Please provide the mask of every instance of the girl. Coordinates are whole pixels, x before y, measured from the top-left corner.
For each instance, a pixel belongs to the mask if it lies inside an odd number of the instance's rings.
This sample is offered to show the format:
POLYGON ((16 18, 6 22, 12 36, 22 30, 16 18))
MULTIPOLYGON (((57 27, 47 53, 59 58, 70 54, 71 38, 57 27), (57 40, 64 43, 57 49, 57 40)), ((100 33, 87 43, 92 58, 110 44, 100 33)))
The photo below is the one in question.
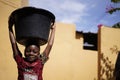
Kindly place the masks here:
MULTIPOLYGON (((9 36, 13 52, 13 55, 15 60, 17 64, 18 72, 18 80, 43 80, 42 75, 43 68, 45 63, 48 59, 49 58, 49 54, 53 45, 55 33, 55 26, 52 26, 51 31, 50 37, 49 38, 48 43, 44 51, 42 51, 44 52, 40 54, 40 47, 36 42, 32 42, 28 43, 29 44, 25 46, 24 55, 26 57, 22 57, 22 55, 17 45, 17 44, 13 31, 13 29, 9 27, 9 36)), ((12 23, 9 23, 9 26, 12 26, 12 23)))

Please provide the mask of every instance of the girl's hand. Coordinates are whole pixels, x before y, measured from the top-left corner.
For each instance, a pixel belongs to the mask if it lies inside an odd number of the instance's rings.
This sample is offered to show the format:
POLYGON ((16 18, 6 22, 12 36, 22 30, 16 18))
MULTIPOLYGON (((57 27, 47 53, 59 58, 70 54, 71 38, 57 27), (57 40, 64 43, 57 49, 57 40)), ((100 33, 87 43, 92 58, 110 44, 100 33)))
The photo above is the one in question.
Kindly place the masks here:
POLYGON ((51 26, 51 29, 53 29, 57 26, 55 24, 51 26))

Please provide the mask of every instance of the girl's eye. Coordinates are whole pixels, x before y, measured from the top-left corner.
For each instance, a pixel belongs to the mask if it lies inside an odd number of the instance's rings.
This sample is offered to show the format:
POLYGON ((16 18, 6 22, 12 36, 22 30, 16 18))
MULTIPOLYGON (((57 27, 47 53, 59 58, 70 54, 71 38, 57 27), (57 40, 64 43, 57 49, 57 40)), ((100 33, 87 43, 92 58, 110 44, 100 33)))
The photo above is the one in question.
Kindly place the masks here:
POLYGON ((26 50, 26 52, 30 52, 37 53, 39 51, 35 50, 31 51, 32 50, 26 50))
POLYGON ((34 51, 32 52, 37 53, 39 51, 34 51))
POLYGON ((26 52, 30 52, 32 51, 28 49, 27 51, 26 49, 26 52))

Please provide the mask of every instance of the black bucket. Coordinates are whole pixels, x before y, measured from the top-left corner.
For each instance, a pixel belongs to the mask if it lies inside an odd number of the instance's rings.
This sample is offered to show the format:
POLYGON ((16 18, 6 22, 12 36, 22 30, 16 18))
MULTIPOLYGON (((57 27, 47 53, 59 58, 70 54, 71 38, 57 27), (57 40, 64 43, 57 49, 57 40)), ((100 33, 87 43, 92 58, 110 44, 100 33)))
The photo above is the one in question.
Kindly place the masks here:
POLYGON ((51 26, 53 25, 55 21, 55 17, 54 14, 53 14, 50 12, 46 10, 42 9, 40 9, 32 7, 25 7, 18 9, 12 12, 11 16, 10 14, 9 22, 10 24, 10 21, 14 24, 15 28, 16 39, 19 44, 23 45, 27 45, 27 44, 32 42, 36 42, 40 45, 43 45, 47 43, 48 39, 51 26))

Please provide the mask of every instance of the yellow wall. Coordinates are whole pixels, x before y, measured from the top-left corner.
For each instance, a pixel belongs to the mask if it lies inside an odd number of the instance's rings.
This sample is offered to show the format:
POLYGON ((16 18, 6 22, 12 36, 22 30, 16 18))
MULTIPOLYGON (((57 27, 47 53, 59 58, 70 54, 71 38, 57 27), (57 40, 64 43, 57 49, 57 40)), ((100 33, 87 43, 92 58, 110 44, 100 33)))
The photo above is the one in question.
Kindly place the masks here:
POLYGON ((98 61, 100 67, 99 68, 99 75, 98 73, 99 80, 105 79, 103 80, 110 80, 108 79, 112 80, 110 79, 113 78, 113 73, 116 61, 116 60, 118 53, 119 49, 120 51, 120 39, 119 35, 120 33, 120 29, 107 27, 106 26, 102 26, 99 30, 99 57, 98 59, 99 63, 98 61))
MULTIPOLYGON (((75 31, 75 25, 71 24, 57 23, 55 39, 55 41, 51 52, 49 61, 46 63, 44 68, 43 75, 44 80, 95 80, 93 79, 97 78, 97 51, 83 50, 83 38, 81 35, 79 40, 74 37, 76 36, 75 31)), ((12 52, 10 43, 8 35, 8 27, 7 20, 8 22, 8 17, 12 11, 19 7, 21 7, 21 2, 18 0, 12 0, 6 4, 7 3, 0 2, 0 23, 1 21, 0 28, 0 64, 1 62, 0 69, 0 80, 16 80, 17 78, 17 67, 15 62, 13 58, 12 57, 12 52), (11 3, 12 2, 16 5, 12 6, 11 7, 11 3)), ((19 45, 22 52, 24 47, 19 45)), ((42 46, 42 50, 43 50, 45 46, 42 46)), ((7 1, 9 0, 4 0, 4 2, 7 1)))
POLYGON ((12 56, 12 52, 10 47, 11 47, 9 40, 8 33, 8 17, 12 11, 18 8, 19 7, 21 7, 21 0, 0 0, 0 80, 16 80, 17 78, 17 73, 16 64, 13 59, 12 56))
MULTIPOLYGON (((13 8, 17 8, 21 6, 21 0, 0 0, 1 6, 8 8, 11 8, 9 7, 13 8)), ((0 9, 2 9, 1 7, 0 9)), ((3 9, 4 9, 4 8, 3 7, 3 9)))
MULTIPOLYGON (((17 2, 13 7, 13 3, 8 2, 4 0, 5 1, 1 0, 0 1, 0 80, 16 80, 17 76, 18 75, 14 73, 17 71, 15 67, 16 67, 16 66, 12 58, 11 59, 12 55, 10 47, 10 45, 8 37, 8 24, 7 26, 8 17, 11 12, 12 11, 16 8, 19 7, 19 3, 17 6, 17 2)), ((14 1, 16 0, 12 0, 14 1)))
POLYGON ((96 79, 97 73, 97 52, 95 51, 83 50, 83 38, 81 35, 80 39, 76 39, 75 36, 75 25, 69 24, 67 24, 57 23, 55 41, 55 45, 54 43, 53 49, 50 55, 50 59, 46 64, 44 70, 44 79, 47 80, 94 80, 95 77, 96 79))

